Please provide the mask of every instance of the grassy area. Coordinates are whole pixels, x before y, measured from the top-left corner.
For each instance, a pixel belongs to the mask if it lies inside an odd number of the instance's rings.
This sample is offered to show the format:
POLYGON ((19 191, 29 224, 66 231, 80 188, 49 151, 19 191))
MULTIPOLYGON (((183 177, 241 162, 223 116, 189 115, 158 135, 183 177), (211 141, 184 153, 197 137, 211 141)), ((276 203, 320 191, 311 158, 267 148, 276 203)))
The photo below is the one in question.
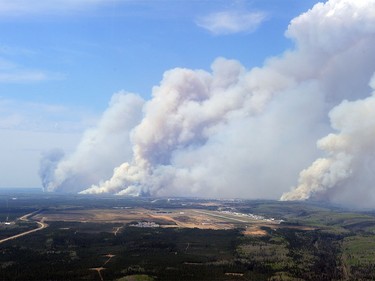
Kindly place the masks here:
POLYGON ((352 236, 344 238, 343 243, 342 250, 343 248, 343 254, 346 255, 346 259, 349 266, 357 266, 361 264, 375 264, 375 240, 374 236, 369 236, 355 235, 357 236, 352 236))
POLYGON ((357 235, 353 236, 347 237, 343 239, 342 248, 342 258, 345 263, 348 274, 352 279, 361 280, 375 280, 375 237, 372 235, 357 235))
POLYGON ((278 272, 283 270, 294 261, 289 255, 289 251, 287 247, 288 243, 285 239, 278 237, 269 239, 269 237, 245 237, 241 239, 241 242, 237 248, 237 253, 240 259, 247 259, 264 265, 269 266, 272 271, 278 272))

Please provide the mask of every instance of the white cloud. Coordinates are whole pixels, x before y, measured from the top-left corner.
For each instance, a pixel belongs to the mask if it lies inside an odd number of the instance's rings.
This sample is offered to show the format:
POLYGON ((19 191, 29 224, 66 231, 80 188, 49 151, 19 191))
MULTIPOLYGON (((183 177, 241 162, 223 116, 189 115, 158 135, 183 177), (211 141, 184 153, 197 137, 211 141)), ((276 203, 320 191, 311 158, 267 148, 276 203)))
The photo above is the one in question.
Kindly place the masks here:
POLYGON ((233 11, 224 11, 210 14, 204 17, 199 18, 196 22, 197 25, 207 30, 215 35, 221 35, 237 33, 242 32, 252 32, 256 30, 259 26, 266 18, 265 13, 259 12, 233 11))
POLYGON ((64 75, 59 73, 53 73, 46 71, 35 69, 29 69, 21 65, 19 65, 11 61, 4 59, 0 57, 0 83, 16 83, 39 82, 49 80, 59 80, 64 79, 64 75))
POLYGON ((40 82, 50 80, 60 80, 64 79, 65 76, 63 74, 55 73, 50 73, 38 70, 37 70, 15 69, 17 70, 8 71, 4 71, 0 70, 0 83, 21 83, 40 82))
POLYGON ((18 100, 6 99, 2 99, 0 96, 0 130, 4 129, 9 130, 21 130, 39 132, 52 132, 75 133, 80 132, 85 129, 88 125, 92 125, 92 114, 88 113, 76 108, 67 108, 60 105, 40 103, 30 102, 22 102, 18 100))
POLYGON ((118 2, 120 0, 41 0, 37 1, 21 0, 0 0, 0 15, 8 17, 16 16, 20 16, 42 14, 55 14, 68 13, 80 11, 87 9, 110 4, 114 2, 118 2))
POLYGON ((5 73, 1 73, 0 71, 0 83, 9 83, 28 82, 36 82, 46 80, 48 79, 48 77, 45 73, 38 71, 20 71, 22 72, 5 73))
MULTIPOLYGON (((36 52, 30 49, 16 46, 12 46, 3 44, 0 43, 0 54, 5 56, 14 55, 19 56, 17 55, 32 56, 36 54, 36 52)), ((1 68, 1 63, 4 61, 0 58, 0 66, 1 68)))

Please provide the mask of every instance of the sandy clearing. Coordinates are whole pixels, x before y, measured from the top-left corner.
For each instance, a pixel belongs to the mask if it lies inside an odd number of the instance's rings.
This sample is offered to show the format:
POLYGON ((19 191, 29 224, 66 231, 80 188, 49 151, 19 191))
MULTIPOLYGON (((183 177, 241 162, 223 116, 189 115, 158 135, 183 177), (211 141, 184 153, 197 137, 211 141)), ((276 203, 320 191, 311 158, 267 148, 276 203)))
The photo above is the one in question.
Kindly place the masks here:
MULTIPOLYGON (((92 222, 99 223, 120 223, 125 224, 133 222, 146 221, 152 221, 164 228, 188 228, 211 229, 219 230, 222 229, 232 229, 241 226, 251 229, 247 231, 248 235, 265 235, 265 231, 260 229, 261 226, 268 227, 272 229, 287 228, 305 230, 312 230, 316 228, 305 226, 291 226, 267 220, 255 219, 244 216, 244 217, 215 211, 196 209, 157 209, 134 208, 130 209, 98 209, 76 210, 56 210, 43 212, 44 221, 92 222)), ((115 236, 120 231, 121 227, 112 228, 115 236)), ((41 214, 36 214, 35 218, 42 220, 41 214)))

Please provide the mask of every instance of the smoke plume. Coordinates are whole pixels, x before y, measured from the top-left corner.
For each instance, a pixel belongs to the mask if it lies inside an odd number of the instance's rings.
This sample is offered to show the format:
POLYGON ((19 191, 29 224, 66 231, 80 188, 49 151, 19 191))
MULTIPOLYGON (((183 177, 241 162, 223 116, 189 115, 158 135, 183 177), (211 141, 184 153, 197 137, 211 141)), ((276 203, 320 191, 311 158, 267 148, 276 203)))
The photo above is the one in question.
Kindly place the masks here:
MULTIPOLYGON (((354 101, 344 101, 329 113, 331 125, 337 132, 328 135, 318 141, 318 147, 326 152, 327 157, 317 159, 311 166, 300 173, 299 182, 298 186, 290 192, 283 194, 281 200, 305 200, 313 195, 324 196, 332 200, 352 204, 359 203, 363 206, 368 207, 372 206, 375 202, 375 198, 373 190, 375 163, 375 92, 373 92, 371 96, 365 99, 354 101)), ((375 74, 370 85, 375 90, 375 74)))
POLYGON ((134 126, 138 123, 141 118, 141 109, 144 102, 141 98, 133 94, 121 93, 117 93, 112 98, 110 102, 109 107, 103 114, 96 128, 93 128, 86 131, 74 153, 64 156, 60 153, 57 155, 61 158, 58 159, 55 152, 47 153, 42 157, 40 173, 44 189, 48 191, 78 192, 82 190, 82 187, 90 185, 99 181, 104 177, 110 177, 112 173, 113 167, 131 158, 131 146, 129 137, 129 133, 134 126))
POLYGON ((372 153, 371 130, 373 97, 365 97, 371 91, 367 84, 375 70, 375 1, 331 0, 315 5, 312 9, 292 20, 285 34, 294 42, 295 48, 275 57, 268 58, 262 67, 247 69, 237 61, 219 58, 214 61, 209 71, 178 68, 167 71, 159 85, 153 88, 151 100, 144 102, 135 95, 116 95, 97 128, 86 133, 76 152, 60 161, 47 181, 46 189, 78 191, 85 193, 106 193, 122 195, 135 195, 148 194, 160 196, 169 195, 263 198, 281 198, 286 200, 305 199, 317 194, 342 199, 339 190, 350 193, 349 185, 355 185, 359 182, 371 184, 371 176, 366 173, 375 163, 372 153), (296 183, 300 173, 299 185, 289 193, 283 193, 296 183), (330 124, 339 133, 332 134, 330 124), (299 172, 313 162, 312 167, 299 172), (110 176, 109 169, 114 169, 110 176))

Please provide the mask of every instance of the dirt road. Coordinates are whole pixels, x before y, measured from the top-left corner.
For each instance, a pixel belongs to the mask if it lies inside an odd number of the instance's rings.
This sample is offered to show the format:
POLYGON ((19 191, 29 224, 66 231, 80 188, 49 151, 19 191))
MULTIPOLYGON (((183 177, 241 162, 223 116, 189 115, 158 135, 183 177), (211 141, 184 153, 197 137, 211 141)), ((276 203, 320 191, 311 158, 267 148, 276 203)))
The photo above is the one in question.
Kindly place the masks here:
MULTIPOLYGON (((38 224, 38 228, 23 232, 13 236, 0 240, 0 244, 10 240, 16 239, 23 236, 39 231, 47 227, 49 225, 45 223, 44 222, 44 218, 40 221, 34 221, 38 224)), ((31 221, 28 219, 37 213, 38 212, 33 212, 28 214, 27 214, 19 218, 19 220, 26 221, 31 221)))

